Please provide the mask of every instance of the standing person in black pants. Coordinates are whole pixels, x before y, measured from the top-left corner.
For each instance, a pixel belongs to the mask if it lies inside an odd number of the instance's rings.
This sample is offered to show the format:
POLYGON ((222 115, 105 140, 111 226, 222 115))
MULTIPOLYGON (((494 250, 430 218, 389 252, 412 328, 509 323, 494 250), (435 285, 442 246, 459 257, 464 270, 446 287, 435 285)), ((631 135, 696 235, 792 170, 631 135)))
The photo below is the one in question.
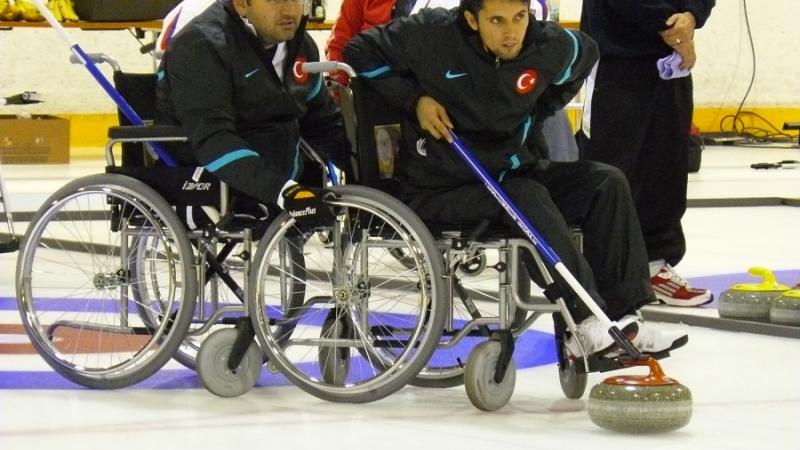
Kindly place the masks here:
POLYGON ((608 163, 619 167, 628 178, 643 232, 650 262, 651 285, 660 302, 675 306, 698 306, 712 301, 713 295, 706 289, 693 288, 672 269, 685 255, 686 246, 681 220, 686 208, 688 172, 688 140, 693 111, 692 80, 689 72, 695 64, 694 30, 703 26, 716 0, 583 0, 581 30, 594 38, 599 45, 600 59, 587 81, 587 90, 580 148, 583 158, 608 163), (679 59, 671 69, 660 73, 657 64, 660 58, 679 59))

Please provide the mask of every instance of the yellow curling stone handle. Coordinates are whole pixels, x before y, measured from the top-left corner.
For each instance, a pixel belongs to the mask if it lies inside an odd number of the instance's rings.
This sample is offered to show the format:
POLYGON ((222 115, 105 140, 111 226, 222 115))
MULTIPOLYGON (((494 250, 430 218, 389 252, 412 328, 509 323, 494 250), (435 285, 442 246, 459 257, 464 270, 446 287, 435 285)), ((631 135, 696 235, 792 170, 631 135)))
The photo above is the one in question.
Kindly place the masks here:
POLYGON ((762 279, 761 283, 744 283, 735 285, 730 289, 742 291, 786 291, 790 289, 790 287, 786 285, 778 283, 773 273, 768 269, 760 267, 752 267, 747 270, 749 274, 755 277, 761 277, 762 279))

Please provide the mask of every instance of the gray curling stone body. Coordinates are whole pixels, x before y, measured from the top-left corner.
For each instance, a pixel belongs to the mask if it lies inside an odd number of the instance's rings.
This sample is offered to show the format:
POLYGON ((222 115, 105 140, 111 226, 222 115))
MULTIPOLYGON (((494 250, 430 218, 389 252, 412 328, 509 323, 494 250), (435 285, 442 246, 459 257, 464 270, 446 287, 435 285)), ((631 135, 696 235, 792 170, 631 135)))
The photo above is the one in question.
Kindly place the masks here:
POLYGON ((765 322, 770 321, 770 310, 773 299, 781 295, 783 291, 756 291, 730 289, 723 292, 720 297, 718 308, 719 317, 726 318, 765 322))
POLYGON ((589 395, 588 410, 592 422, 601 427, 613 431, 632 434, 647 434, 674 431, 688 424, 692 415, 692 396, 689 389, 675 380, 664 376, 658 363, 652 357, 647 363, 652 368, 649 376, 629 375, 609 378, 593 387, 589 395))
POLYGON ((780 296, 773 300, 770 310, 770 321, 776 324, 794 326, 800 326, 800 289, 796 289, 785 292, 780 296))

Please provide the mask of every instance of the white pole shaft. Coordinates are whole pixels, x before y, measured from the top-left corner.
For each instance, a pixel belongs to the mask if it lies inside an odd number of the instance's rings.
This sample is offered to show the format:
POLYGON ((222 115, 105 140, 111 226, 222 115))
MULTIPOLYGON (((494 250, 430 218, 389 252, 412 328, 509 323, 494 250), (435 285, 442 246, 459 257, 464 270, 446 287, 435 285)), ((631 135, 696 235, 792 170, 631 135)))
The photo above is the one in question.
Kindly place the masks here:
POLYGON ((69 46, 71 48, 77 44, 67 32, 65 28, 58 22, 53 14, 47 7, 44 0, 30 0, 37 8, 42 16, 44 17, 51 26, 69 46))
POLYGON ((616 322, 612 322, 609 318, 573 275, 569 271, 562 262, 558 262, 555 266, 555 269, 570 286, 582 301, 606 328, 610 328, 617 325, 616 322))

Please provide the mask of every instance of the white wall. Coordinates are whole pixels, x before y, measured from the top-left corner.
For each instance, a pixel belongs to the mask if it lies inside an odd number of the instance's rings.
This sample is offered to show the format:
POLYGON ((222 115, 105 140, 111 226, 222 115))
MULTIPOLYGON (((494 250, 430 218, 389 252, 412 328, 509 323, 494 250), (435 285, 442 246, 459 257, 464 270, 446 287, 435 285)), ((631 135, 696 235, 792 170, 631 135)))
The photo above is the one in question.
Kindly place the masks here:
MULTIPOLYGON (((114 106, 82 66, 73 66, 68 63, 69 51, 52 30, 17 28, 11 31, 0 31, 0 95, 8 95, 24 90, 37 90, 47 99, 45 104, 23 108, 28 112, 85 114, 113 112, 114 106)), ((757 55, 757 68, 755 84, 746 104, 752 106, 775 106, 800 107, 800 66, 797 62, 800 51, 800 28, 797 23, 800 13, 800 0, 749 0, 748 5, 750 21, 757 55)), ((705 28, 696 33, 699 61, 694 73, 696 105, 736 107, 746 91, 752 68, 743 12, 743 0, 717 0, 717 5, 705 28)), ((106 52, 120 61, 125 71, 152 71, 152 61, 138 52, 138 44, 127 31, 109 31, 105 32, 70 30, 70 34, 89 52, 106 52)), ((561 18, 567 20, 577 20, 580 15, 580 0, 561 0, 561 18)), ((329 0, 328 17, 338 14, 340 0, 329 0)), ((314 32, 316 39, 322 46, 328 32, 314 32)), ((18 112, 21 107, 2 107, 0 113, 18 112)))

